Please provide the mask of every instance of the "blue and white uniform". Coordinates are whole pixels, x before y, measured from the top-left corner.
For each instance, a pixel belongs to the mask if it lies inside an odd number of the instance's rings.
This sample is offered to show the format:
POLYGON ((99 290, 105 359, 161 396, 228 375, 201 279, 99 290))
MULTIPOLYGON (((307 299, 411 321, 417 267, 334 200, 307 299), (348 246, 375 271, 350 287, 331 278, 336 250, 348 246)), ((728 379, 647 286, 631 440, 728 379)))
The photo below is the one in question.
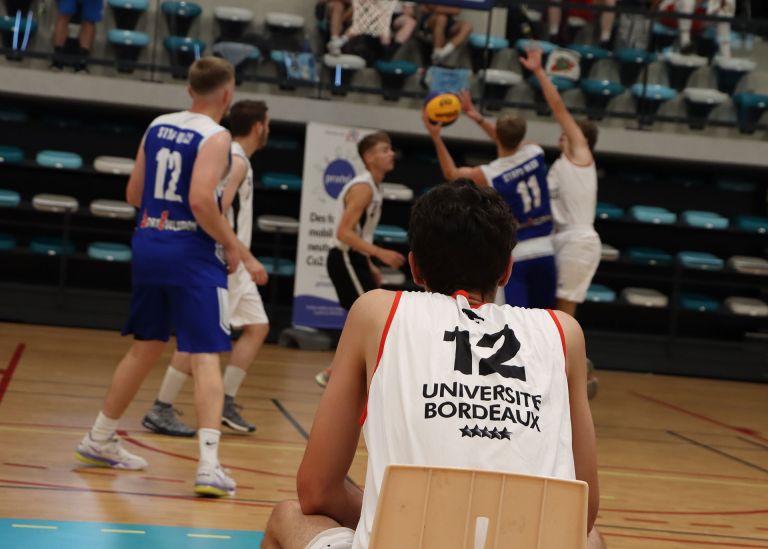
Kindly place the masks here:
POLYGON ((516 220, 518 244, 513 251, 514 264, 511 278, 505 289, 506 303, 515 306, 538 308, 550 308, 554 306, 557 280, 552 239, 553 225, 549 191, 547 181, 547 171, 543 150, 536 144, 524 144, 512 155, 499 158, 489 164, 480 166, 488 184, 495 188, 508 204, 516 220))
MULTIPOLYGON (((136 339, 166 341, 174 330, 179 351, 198 353, 219 352, 231 349, 227 297, 227 271, 221 248, 196 222, 189 203, 189 194, 193 170, 199 150, 210 137, 227 130, 205 115, 185 111, 161 116, 151 123, 144 137, 143 146, 146 162, 142 199, 132 240, 133 257, 132 266, 133 293, 130 317, 122 333, 132 333, 136 339)), ((222 178, 229 166, 222 165, 222 178)))

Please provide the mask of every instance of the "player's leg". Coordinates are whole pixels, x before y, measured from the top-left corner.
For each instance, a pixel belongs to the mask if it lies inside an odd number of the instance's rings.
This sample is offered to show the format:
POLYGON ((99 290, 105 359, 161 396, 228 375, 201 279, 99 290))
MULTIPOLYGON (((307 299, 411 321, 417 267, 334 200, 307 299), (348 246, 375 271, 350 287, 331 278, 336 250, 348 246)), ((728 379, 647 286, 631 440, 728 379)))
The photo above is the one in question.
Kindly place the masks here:
POLYGON ((556 5, 550 5, 547 11, 547 16, 549 40, 554 43, 559 43, 559 33, 562 15, 562 8, 556 5))
MULTIPOLYGON (((680 33, 680 51, 684 54, 688 54, 693 53, 693 47, 691 41, 692 20, 687 18, 682 18, 677 20, 680 33)), ((678 12, 688 14, 693 14, 695 7, 695 0, 677 0, 675 7, 678 12)))
POLYGON ((196 430, 180 421, 177 417, 173 406, 181 389, 191 374, 190 354, 176 350, 167 369, 157 397, 152 407, 144 417, 142 423, 144 427, 159 434, 189 437, 194 436, 196 430))
POLYGON ((303 515, 298 501, 283 501, 274 508, 267 525, 264 538, 261 545, 262 549, 346 549, 350 548, 354 537, 354 532, 350 529, 341 527, 338 523, 331 518, 319 515, 303 515))

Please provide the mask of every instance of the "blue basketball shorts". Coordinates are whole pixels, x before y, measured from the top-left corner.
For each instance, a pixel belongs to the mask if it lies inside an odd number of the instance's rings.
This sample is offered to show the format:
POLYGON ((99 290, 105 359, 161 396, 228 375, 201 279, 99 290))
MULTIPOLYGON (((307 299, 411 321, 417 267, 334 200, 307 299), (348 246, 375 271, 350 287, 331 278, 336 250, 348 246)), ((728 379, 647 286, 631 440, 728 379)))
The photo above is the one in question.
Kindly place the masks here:
POLYGON ((61 15, 73 16, 77 11, 79 3, 81 6, 81 17, 82 21, 96 23, 103 20, 104 4, 103 0, 57 0, 58 10, 61 15))
POLYGON ((557 283, 557 274, 555 257, 553 255, 513 262, 511 278, 505 288, 506 303, 513 306, 550 309, 555 307, 557 283))
POLYGON ((217 353, 231 350, 231 343, 228 307, 228 294, 226 288, 155 285, 139 285, 134 285, 129 318, 122 332, 123 335, 133 334, 134 338, 141 341, 168 341, 171 334, 175 332, 178 351, 193 353, 217 353))

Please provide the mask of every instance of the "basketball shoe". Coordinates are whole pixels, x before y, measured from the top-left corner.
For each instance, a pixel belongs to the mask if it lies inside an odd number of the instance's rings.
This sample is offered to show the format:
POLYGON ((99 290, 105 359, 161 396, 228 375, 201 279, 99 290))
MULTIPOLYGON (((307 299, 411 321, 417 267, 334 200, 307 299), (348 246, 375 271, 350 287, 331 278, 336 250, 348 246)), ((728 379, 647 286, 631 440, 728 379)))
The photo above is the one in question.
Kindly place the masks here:
POLYGON ((142 425, 146 428, 159 434, 183 437, 191 437, 195 435, 196 431, 182 422, 177 418, 172 405, 156 400, 152 407, 145 416, 142 421, 142 425))
POLYGON ((238 409, 242 407, 235 403, 234 397, 225 394, 222 418, 222 424, 234 430, 242 432, 254 432, 257 428, 252 424, 245 420, 240 414, 238 409))
POLYGON ((96 441, 92 439, 89 431, 84 437, 78 446, 76 452, 77 459, 85 463, 102 467, 108 467, 120 469, 137 470, 142 470, 146 468, 148 464, 146 460, 139 456, 132 454, 123 448, 116 434, 106 441, 96 441))
POLYGON ((231 496, 235 494, 236 487, 236 483, 218 463, 214 465, 204 464, 199 465, 196 478, 194 491, 197 495, 209 497, 220 497, 231 496))

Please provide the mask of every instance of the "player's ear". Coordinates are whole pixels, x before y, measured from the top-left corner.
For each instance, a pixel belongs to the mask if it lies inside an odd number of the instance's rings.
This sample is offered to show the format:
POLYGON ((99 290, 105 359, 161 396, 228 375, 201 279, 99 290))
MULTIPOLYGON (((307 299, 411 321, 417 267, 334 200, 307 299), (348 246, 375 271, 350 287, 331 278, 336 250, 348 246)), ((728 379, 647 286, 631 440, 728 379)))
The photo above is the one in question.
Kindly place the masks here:
POLYGON ((425 282, 420 272, 420 270, 416 262, 413 252, 408 252, 408 260, 414 282, 417 286, 426 287, 425 282))

